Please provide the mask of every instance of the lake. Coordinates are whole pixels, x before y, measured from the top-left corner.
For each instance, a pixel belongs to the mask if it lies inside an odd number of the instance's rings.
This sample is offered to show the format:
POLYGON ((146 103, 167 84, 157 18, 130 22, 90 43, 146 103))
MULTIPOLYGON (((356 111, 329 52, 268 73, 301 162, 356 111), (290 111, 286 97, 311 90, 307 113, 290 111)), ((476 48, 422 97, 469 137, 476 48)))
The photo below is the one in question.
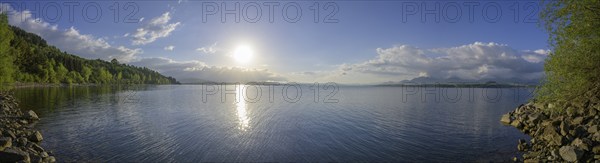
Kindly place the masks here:
POLYGON ((339 86, 322 84, 318 87, 307 85, 266 86, 244 85, 167 85, 127 86, 87 86, 21 88, 14 90, 23 110, 35 110, 41 118, 36 126, 44 135, 42 146, 47 150, 53 151, 58 161, 90 161, 113 162, 134 161, 138 162, 257 161, 442 161, 507 161, 517 154, 517 140, 529 138, 512 127, 503 125, 499 122, 500 116, 512 110, 529 99, 531 90, 524 88, 456 88, 410 87, 339 86))

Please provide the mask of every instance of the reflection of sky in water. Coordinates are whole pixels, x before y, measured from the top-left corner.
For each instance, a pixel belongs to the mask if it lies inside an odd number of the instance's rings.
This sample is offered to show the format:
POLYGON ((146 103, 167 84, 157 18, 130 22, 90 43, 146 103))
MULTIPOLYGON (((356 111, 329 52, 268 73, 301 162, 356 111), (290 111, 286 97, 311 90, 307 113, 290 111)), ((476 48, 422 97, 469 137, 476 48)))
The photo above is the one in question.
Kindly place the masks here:
POLYGON ((247 107, 246 102, 243 98, 243 91, 244 85, 241 85, 236 87, 236 98, 239 98, 236 103, 236 113, 238 117, 239 126, 238 128, 244 131, 246 131, 249 127, 249 121, 250 119, 247 114, 247 107))
MULTIPOLYGON (((278 93, 273 104, 265 97, 257 102, 247 102, 243 97, 255 97, 254 88, 245 89, 239 85, 234 89, 239 102, 229 98, 224 104, 216 94, 206 102, 202 102, 202 86, 190 85, 160 85, 138 90, 132 98, 141 100, 134 102, 123 102, 122 98, 132 96, 130 91, 97 90, 93 87, 53 88, 34 88, 22 89, 15 94, 43 116, 36 127, 42 130, 44 137, 43 146, 55 151, 55 156, 66 162, 97 162, 103 160, 107 162, 200 162, 207 161, 218 162, 255 161, 363 161, 446 162, 458 161, 467 162, 507 161, 517 153, 515 140, 529 138, 511 126, 503 126, 499 121, 501 115, 512 110, 528 99, 523 96, 514 97, 510 89, 500 88, 506 94, 497 102, 486 102, 482 93, 483 89, 473 89, 474 101, 469 101, 467 89, 461 92, 462 99, 456 102, 448 102, 442 98, 436 103, 433 96, 427 95, 427 102, 423 102, 421 94, 410 95, 402 94, 402 87, 340 87, 339 103, 315 103, 311 92, 307 93, 296 103, 288 103, 278 93)), ((449 90, 448 97, 453 97, 457 90, 449 90)), ((489 95, 493 97, 495 89, 490 89, 489 95)), ((280 92, 283 87, 276 87, 280 92)))

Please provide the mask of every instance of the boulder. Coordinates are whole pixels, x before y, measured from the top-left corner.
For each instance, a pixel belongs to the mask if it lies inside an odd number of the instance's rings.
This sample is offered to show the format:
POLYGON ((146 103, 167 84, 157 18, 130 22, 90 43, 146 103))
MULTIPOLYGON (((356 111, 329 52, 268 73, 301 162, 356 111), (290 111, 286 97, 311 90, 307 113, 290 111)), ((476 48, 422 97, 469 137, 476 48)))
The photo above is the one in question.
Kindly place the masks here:
POLYGON ((594 133, 598 132, 598 125, 593 125, 591 126, 587 129, 588 133, 592 134, 596 134, 594 133))
POLYGON ((38 120, 39 118, 36 113, 32 110, 29 110, 25 115, 26 118, 34 120, 38 120))
POLYGON ((586 151, 589 151, 589 145, 592 145, 587 143, 591 143, 592 142, 588 142, 583 140, 579 138, 577 138, 571 142, 571 145, 579 148, 586 151))
POLYGON ((600 145, 597 145, 592 148, 592 152, 596 154, 600 154, 600 145))
POLYGON ((592 135, 592 140, 595 141, 600 141, 600 132, 597 132, 592 135))
POLYGON ((544 115, 543 115, 540 113, 533 113, 528 115, 528 120, 529 122, 537 124, 539 121, 545 119, 544 115))
POLYGON ((516 128, 521 129, 522 127, 522 126, 521 122, 517 119, 513 120, 510 124, 512 126, 516 128))
POLYGON ((568 142, 565 137, 559 135, 555 135, 551 137, 551 141, 554 145, 561 146, 567 143, 568 143, 568 142))
POLYGON ((578 149, 572 146, 564 146, 559 149, 559 153, 563 160, 570 162, 574 162, 578 160, 582 156, 582 152, 578 149))
POLYGON ((545 126, 542 137, 543 139, 548 141, 553 139, 554 136, 558 136, 558 133, 557 133, 555 128, 552 126, 547 126, 546 128, 545 126))
POLYGON ((570 126, 568 123, 569 122, 563 121, 562 121, 559 127, 560 129, 560 131, 561 135, 566 136, 569 134, 570 126))
POLYGON ((586 129, 582 126, 576 126, 578 127, 574 127, 576 128, 572 130, 571 129, 569 133, 574 136, 579 137, 583 137, 587 136, 588 133, 587 133, 586 129))
POLYGON ((39 131, 35 131, 34 133, 29 136, 29 140, 35 142, 40 142, 44 139, 43 138, 40 132, 39 131))
POLYGON ((578 125, 582 123, 583 121, 583 117, 578 117, 574 118, 571 122, 573 122, 570 124, 577 125, 578 125))
POLYGON ((519 139, 518 142, 517 149, 520 151, 525 151, 526 147, 527 149, 527 144, 525 140, 521 139, 519 139))
POLYGON ((56 162, 56 160, 54 156, 51 156, 44 158, 44 162, 47 162, 52 163, 56 162))
POLYGON ((510 113, 506 113, 508 114, 505 114, 502 116, 500 121, 504 124, 510 124, 511 120, 510 116, 511 117, 510 113))
POLYGON ((44 157, 49 157, 49 154, 46 152, 41 152, 40 155, 41 157, 46 158, 44 157))
POLYGON ((0 151, 0 162, 21 162, 19 161, 26 162, 30 162, 29 154, 18 149, 12 148, 6 148, 4 151, 0 151))
POLYGON ((23 137, 20 137, 16 139, 17 144, 21 146, 25 146, 27 144, 28 140, 27 139, 23 137))
POLYGON ((0 139, 0 149, 3 149, 7 147, 11 147, 12 145, 12 138, 10 137, 3 137, 1 138, 0 139))

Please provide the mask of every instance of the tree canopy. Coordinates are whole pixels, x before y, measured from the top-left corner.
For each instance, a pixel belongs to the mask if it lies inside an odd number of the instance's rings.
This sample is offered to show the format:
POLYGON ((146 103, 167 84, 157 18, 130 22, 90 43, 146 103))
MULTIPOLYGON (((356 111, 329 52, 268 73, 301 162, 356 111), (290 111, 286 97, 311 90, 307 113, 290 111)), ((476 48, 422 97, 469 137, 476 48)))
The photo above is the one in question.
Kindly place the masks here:
POLYGON ((549 42, 553 49, 546 60, 544 68, 547 76, 545 82, 536 93, 536 99, 545 102, 579 100, 582 98, 588 98, 585 95, 587 91, 594 87, 598 87, 600 82, 600 0, 574 0, 556 1, 552 0, 544 3, 546 6, 540 15, 543 25, 550 35, 549 42))
POLYGON ((166 77, 157 72, 144 67, 138 67, 121 63, 115 59, 110 62, 98 59, 94 60, 85 59, 62 51, 56 47, 48 45, 40 36, 27 32, 17 27, 9 26, 6 14, 0 14, 0 66, 0 82, 2 85, 11 84, 15 82, 26 83, 67 83, 65 84, 78 83, 113 84, 173 84, 178 83, 175 78, 170 77, 166 77))

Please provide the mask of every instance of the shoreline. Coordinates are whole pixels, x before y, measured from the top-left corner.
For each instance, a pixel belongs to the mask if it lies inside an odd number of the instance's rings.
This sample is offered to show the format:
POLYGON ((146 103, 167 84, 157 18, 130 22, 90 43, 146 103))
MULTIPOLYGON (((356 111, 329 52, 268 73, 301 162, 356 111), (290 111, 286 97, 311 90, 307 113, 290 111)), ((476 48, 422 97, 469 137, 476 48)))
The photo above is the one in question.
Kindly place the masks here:
POLYGON ((45 150, 40 146, 43 137, 40 131, 33 128, 39 119, 39 118, 34 111, 30 110, 25 113, 20 111, 17 100, 10 94, 6 92, 0 92, 0 151, 0 162, 47 162, 51 163, 56 161, 53 153, 45 150))
POLYGON ((502 116, 500 120, 503 124, 512 126, 531 137, 529 141, 519 139, 517 149, 524 153, 521 158, 515 156, 512 161, 537 162, 600 162, 600 87, 596 87, 595 89, 591 89, 579 98, 566 102, 555 102, 551 103, 531 102, 523 104, 514 110, 502 116))

